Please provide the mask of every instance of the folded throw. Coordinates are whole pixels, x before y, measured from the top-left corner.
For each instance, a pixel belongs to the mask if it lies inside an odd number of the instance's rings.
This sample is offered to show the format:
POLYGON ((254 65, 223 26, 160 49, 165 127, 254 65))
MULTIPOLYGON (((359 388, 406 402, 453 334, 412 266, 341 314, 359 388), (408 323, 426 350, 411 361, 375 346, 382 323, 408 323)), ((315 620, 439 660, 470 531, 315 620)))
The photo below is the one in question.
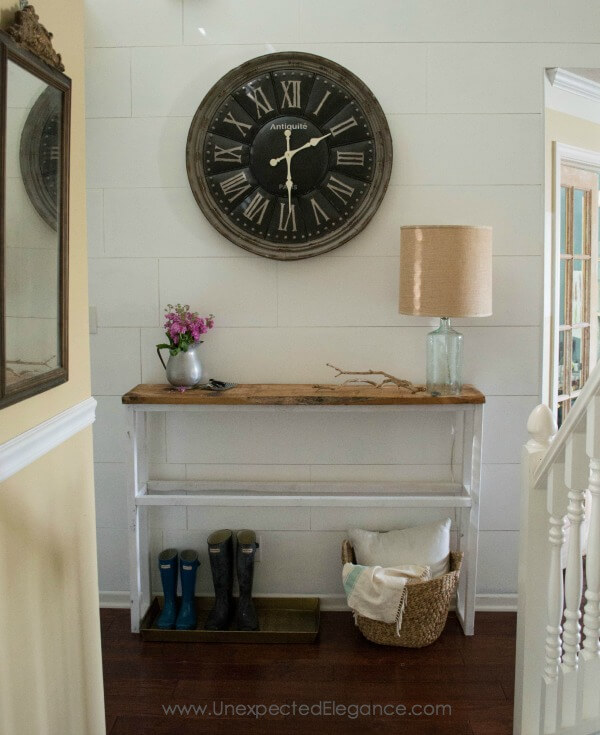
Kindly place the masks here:
POLYGON ((396 624, 396 635, 400 633, 407 595, 406 585, 410 582, 427 581, 432 577, 429 566, 409 565, 392 567, 368 566, 346 563, 342 569, 343 582, 348 604, 353 611, 355 619, 359 615, 383 622, 396 624))

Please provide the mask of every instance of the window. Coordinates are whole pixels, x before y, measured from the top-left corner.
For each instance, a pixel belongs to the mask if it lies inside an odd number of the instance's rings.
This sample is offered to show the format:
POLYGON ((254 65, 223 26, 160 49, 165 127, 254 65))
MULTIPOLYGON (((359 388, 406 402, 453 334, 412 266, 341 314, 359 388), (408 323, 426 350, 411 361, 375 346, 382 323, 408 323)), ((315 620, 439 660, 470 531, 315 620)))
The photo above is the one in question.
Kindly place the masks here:
POLYGON ((559 252, 557 267, 558 282, 556 286, 558 293, 557 312, 554 316, 554 335, 558 345, 554 384, 557 421, 560 426, 575 403, 598 356, 598 324, 600 317, 598 302, 598 189, 599 179, 597 173, 562 165, 560 169, 560 223, 558 240, 559 252))

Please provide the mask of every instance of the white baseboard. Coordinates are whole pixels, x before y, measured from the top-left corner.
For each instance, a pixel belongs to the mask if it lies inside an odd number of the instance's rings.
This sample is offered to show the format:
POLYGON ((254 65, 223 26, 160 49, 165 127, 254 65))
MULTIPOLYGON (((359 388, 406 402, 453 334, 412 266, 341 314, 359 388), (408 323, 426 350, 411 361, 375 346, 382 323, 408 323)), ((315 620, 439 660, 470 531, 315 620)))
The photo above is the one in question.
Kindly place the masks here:
POLYGON ((99 595, 100 601, 100 608, 109 609, 129 609, 130 605, 130 596, 129 592, 111 591, 100 591, 99 595))
POLYGON ((94 422, 95 418, 96 400, 90 397, 29 430, 0 445, 0 482, 15 474, 94 422))
POLYGON ((476 597, 476 611, 497 612, 516 612, 518 605, 518 597, 517 593, 503 593, 501 594, 478 594, 476 597))
MULTIPOLYGON (((476 605, 476 611, 497 612, 517 612, 517 593, 510 594, 482 594, 477 596, 476 605)), ((130 601, 129 592, 106 591, 100 593, 100 608, 117 608, 128 609, 130 601)), ((320 595, 321 611, 348 611, 345 595, 330 595, 320 595)), ((314 595, 295 595, 299 597, 310 597, 314 595)), ((281 595, 259 595, 263 597, 279 596, 281 595)))

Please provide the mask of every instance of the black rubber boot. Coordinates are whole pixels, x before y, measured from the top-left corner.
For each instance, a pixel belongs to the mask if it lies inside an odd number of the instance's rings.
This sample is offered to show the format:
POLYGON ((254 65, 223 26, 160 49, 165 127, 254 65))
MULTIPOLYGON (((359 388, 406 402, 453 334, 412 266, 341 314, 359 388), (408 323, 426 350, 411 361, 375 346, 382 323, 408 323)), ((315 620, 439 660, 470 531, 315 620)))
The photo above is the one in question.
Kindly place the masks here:
POLYGON ((251 595, 252 589, 255 553, 258 546, 255 532, 250 530, 242 530, 237 532, 237 549, 236 562, 239 590, 239 596, 236 620, 236 626, 238 630, 250 631, 259 629, 258 616, 251 595))
POLYGON ((215 602, 206 622, 205 629, 210 630, 228 630, 232 618, 233 610, 232 590, 233 586, 233 539, 231 530, 225 529, 212 533, 208 538, 208 551, 215 593, 215 602))

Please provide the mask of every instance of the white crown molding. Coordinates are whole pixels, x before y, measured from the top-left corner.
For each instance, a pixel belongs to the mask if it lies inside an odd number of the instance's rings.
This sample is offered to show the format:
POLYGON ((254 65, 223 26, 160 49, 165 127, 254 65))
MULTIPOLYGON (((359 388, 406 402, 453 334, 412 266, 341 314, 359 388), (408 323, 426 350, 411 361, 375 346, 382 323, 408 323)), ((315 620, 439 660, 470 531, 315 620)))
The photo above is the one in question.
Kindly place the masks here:
MULTIPOLYGON (((476 597, 476 610, 490 612, 517 612, 517 593, 509 594, 481 594, 476 597)), ((126 591, 99 591, 100 608, 125 609, 130 609, 130 593, 126 591)), ((328 594, 326 595, 319 595, 321 611, 349 611, 345 595, 328 594)), ((260 597, 280 596, 282 595, 260 595, 260 597)), ((312 595, 296 595, 300 597, 308 597, 312 595)), ((453 604, 450 609, 455 609, 453 604)))
POLYGON ((31 429, 0 445, 0 483, 30 464, 94 422, 95 418, 96 400, 90 397, 31 429))
POLYGON ((600 101, 600 83, 594 81, 578 75, 565 69, 559 68, 547 69, 547 75, 549 80, 553 87, 582 96, 594 101, 600 101))

